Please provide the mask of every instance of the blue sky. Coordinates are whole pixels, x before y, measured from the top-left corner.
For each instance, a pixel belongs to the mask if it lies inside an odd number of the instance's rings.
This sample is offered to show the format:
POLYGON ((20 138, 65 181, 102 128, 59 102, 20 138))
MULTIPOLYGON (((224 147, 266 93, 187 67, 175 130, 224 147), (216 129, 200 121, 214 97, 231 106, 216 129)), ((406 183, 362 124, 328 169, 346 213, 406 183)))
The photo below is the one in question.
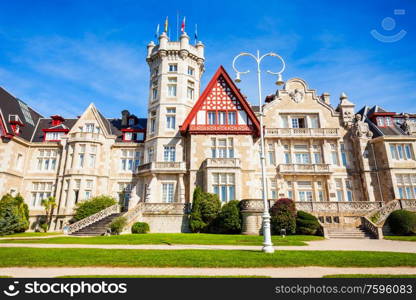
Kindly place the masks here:
MULTIPOLYGON (((299 77, 305 79, 311 89, 316 89, 318 94, 330 92, 332 105, 337 105, 340 92, 346 92, 350 99, 360 108, 365 104, 372 105, 377 104, 396 112, 416 112, 416 44, 415 40, 416 0, 396 1, 253 1, 149 1, 145 2, 124 0, 110 1, 53 0, 47 1, 0 0, 0 85, 17 97, 25 101, 44 115, 61 114, 66 118, 80 115, 91 101, 108 117, 117 117, 124 108, 142 117, 146 115, 148 76, 149 72, 145 60, 146 44, 153 39, 157 23, 163 24, 165 17, 169 15, 172 39, 176 37, 176 13, 187 17, 187 33, 193 37, 194 24, 198 23, 198 35, 206 47, 206 71, 203 78, 204 87, 220 64, 232 73, 231 63, 234 56, 242 51, 274 51, 284 56, 287 66, 284 78, 299 77), (380 42, 369 33, 374 29, 385 36, 391 36, 403 30, 407 32, 402 39, 393 43, 380 42), (394 15, 394 9, 404 9, 406 14, 394 15), (389 24, 381 22, 387 17, 391 18, 389 24), (392 18, 396 23, 392 29, 392 18)), ((253 72, 243 77, 240 86, 251 102, 257 105, 256 82, 253 72)), ((275 92, 274 77, 264 74, 263 94, 269 94, 275 92)), ((267 59, 263 68, 272 70, 280 67, 278 61, 267 59)), ((252 61, 241 61, 240 67, 254 68, 252 61)))

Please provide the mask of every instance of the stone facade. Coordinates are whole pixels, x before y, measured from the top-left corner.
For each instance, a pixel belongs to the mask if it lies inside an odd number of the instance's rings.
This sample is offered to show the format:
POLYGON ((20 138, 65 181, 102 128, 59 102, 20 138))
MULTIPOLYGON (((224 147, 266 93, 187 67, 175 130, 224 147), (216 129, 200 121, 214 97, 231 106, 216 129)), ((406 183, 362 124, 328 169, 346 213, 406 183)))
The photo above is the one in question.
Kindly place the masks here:
POLYGON ((56 197, 58 205, 54 213, 52 229, 61 231, 72 216, 76 204, 95 195, 110 195, 118 198, 131 223, 138 220, 148 222, 152 232, 187 232, 187 218, 194 188, 198 185, 208 192, 217 193, 223 202, 235 199, 245 201, 243 233, 258 234, 261 226, 262 192, 272 201, 279 198, 292 198, 299 208, 314 213, 324 226, 359 224, 362 217, 395 199, 416 199, 416 166, 415 155, 416 143, 415 116, 387 112, 378 107, 365 107, 356 113, 354 105, 344 93, 333 107, 328 93, 318 95, 304 80, 297 78, 289 79, 281 90, 267 97, 263 107, 266 163, 267 191, 262 191, 260 169, 258 107, 250 105, 223 68, 219 68, 200 96, 200 82, 204 69, 204 45, 199 42, 195 45, 189 44, 189 37, 184 33, 178 42, 171 42, 163 32, 156 46, 152 41, 147 48, 147 57, 150 73, 147 119, 140 119, 124 110, 120 119, 105 119, 92 103, 78 119, 65 119, 59 116, 44 118, 29 107, 22 106, 16 98, 1 89, 0 124, 0 195, 8 193, 21 193, 29 205, 32 230, 37 229, 37 221, 44 211, 40 204, 41 199, 51 195, 56 197))

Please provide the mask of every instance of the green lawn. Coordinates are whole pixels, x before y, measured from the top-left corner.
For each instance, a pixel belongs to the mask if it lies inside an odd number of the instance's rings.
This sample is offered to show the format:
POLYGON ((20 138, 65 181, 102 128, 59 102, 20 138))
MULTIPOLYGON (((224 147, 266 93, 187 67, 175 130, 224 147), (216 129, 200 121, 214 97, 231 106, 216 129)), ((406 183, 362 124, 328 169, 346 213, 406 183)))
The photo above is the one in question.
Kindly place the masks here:
POLYGON ((391 240, 407 241, 411 241, 416 242, 416 235, 412 235, 414 236, 384 236, 384 239, 391 240))
POLYGON ((416 278, 416 274, 405 275, 401 275, 381 274, 338 274, 336 275, 326 275, 322 277, 325 278, 416 278))
POLYGON ((0 236, 0 238, 21 237, 40 237, 57 235, 61 235, 64 233, 60 232, 23 232, 24 233, 19 233, 8 235, 0 236))
MULTIPOLYGON (((152 234, 130 234, 114 236, 80 237, 56 237, 45 239, 35 239, 15 240, 11 239, 5 240, 0 240, 1 243, 38 243, 61 244, 127 244, 131 245, 150 244, 164 244, 168 245, 183 244, 216 245, 261 245, 263 240, 263 236, 237 235, 211 234, 171 233, 154 233, 152 234)), ((278 236, 272 236, 274 245, 285 246, 299 246, 306 245, 305 241, 322 240, 324 237, 314 236, 293 235, 284 237, 278 236)))
POLYGON ((60 276, 55 278, 270 278, 272 277, 266 276, 204 276, 172 275, 73 275, 69 276, 60 276))
POLYGON ((213 250, 135 250, 107 249, 35 248, 0 248, 0 267, 47 267, 52 266, 56 267, 101 266, 134 267, 239 267, 247 268, 252 267, 280 267, 313 266, 354 267, 382 267, 405 266, 416 266, 416 254, 408 253, 349 251, 277 251, 273 254, 266 254, 259 251, 213 250))

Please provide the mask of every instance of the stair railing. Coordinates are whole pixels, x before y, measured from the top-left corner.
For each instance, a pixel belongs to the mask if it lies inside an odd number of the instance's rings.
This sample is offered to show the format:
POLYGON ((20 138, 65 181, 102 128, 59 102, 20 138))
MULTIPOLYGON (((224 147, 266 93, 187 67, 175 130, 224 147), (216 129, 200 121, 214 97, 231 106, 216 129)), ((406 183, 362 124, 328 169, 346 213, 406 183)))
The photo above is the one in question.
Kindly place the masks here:
POLYGON ((132 222, 142 216, 142 213, 144 209, 144 202, 138 202, 136 206, 135 206, 122 215, 126 220, 126 227, 128 227, 131 223, 132 222))
POLYGON ((79 221, 67 226, 65 226, 63 230, 64 234, 68 235, 78 231, 109 216, 120 212, 120 206, 119 204, 115 204, 100 211, 79 221))
POLYGON ((377 239, 383 239, 383 235, 382 226, 379 226, 375 224, 365 216, 364 216, 362 217, 361 218, 362 226, 368 231, 377 239))
POLYGON ((395 199, 390 201, 384 205, 380 208, 372 211, 368 214, 365 217, 369 220, 374 224, 378 226, 382 226, 384 222, 390 214, 392 212, 396 210, 401 209, 401 204, 399 200, 395 199))

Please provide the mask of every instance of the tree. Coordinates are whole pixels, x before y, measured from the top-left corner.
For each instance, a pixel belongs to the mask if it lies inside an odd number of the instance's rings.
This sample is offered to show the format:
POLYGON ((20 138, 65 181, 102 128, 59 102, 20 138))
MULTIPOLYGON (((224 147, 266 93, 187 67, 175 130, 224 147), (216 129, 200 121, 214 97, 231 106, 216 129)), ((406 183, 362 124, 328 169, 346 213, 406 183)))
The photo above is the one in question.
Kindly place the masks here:
POLYGON ((284 229, 286 230, 286 234, 294 234, 296 229, 296 208, 294 202, 290 199, 286 198, 282 198, 277 200, 270 210, 271 216, 271 227, 273 234, 280 234, 281 230, 284 229))
POLYGON ((23 232, 29 228, 29 211, 27 205, 24 201, 23 197, 19 194, 15 197, 9 194, 5 194, 0 201, 0 235, 5 235, 14 233, 23 232))
POLYGON ((193 197, 192 208, 189 221, 189 225, 192 232, 208 232, 212 223, 217 217, 220 211, 221 207, 221 203, 217 195, 203 192, 199 186, 197 186, 194 191, 193 197))
POLYGON ((212 230, 213 233, 232 234, 237 234, 241 233, 242 225, 242 217, 240 209, 240 202, 237 200, 233 200, 223 205, 219 214, 215 221, 212 223, 214 224, 212 230))
POLYGON ((47 232, 51 224, 54 209, 56 206, 55 197, 51 197, 53 196, 41 200, 41 205, 44 207, 45 211, 45 223, 41 224, 41 228, 45 231, 43 232, 47 232))

